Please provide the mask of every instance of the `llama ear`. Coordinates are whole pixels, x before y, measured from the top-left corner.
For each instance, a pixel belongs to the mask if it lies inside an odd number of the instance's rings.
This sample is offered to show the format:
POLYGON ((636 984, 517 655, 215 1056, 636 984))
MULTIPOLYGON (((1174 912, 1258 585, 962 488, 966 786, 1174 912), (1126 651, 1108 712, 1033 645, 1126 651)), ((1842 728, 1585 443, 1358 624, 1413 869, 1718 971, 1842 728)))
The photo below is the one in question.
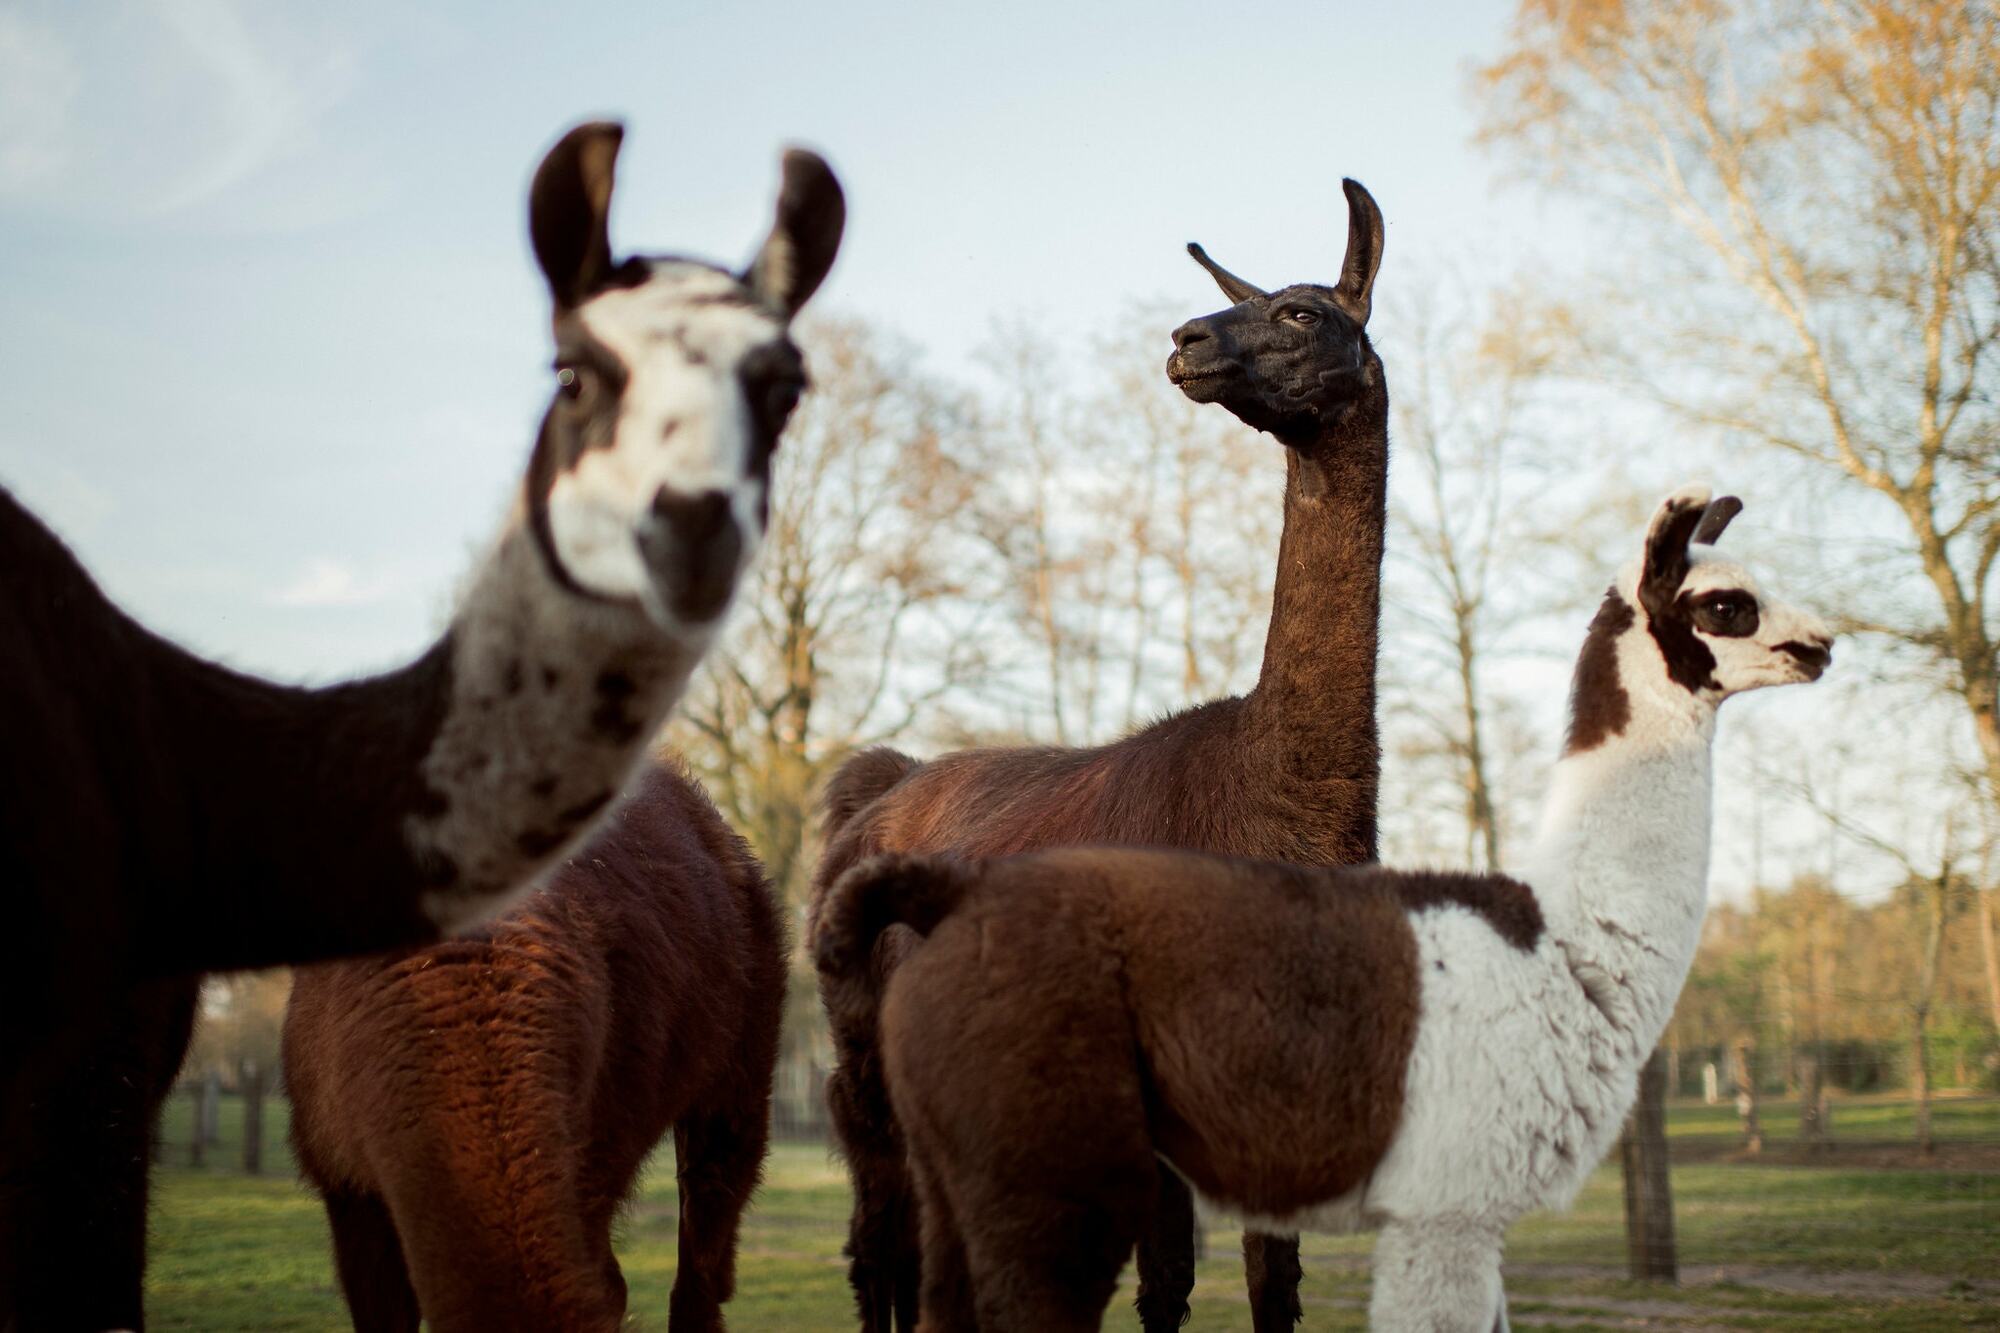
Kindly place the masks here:
POLYGON ((1739 497, 1723 496, 1715 499, 1707 506, 1700 521, 1691 538, 1692 542, 1707 545, 1715 544, 1734 517, 1742 510, 1743 504, 1739 497))
POLYGON ((836 256, 844 229, 845 207, 843 190, 825 161, 810 151, 793 147, 783 155, 782 182, 773 229, 743 279, 758 297, 791 318, 821 285, 836 256))
POLYGON ((1686 486, 1667 498, 1656 512, 1649 526, 1638 588, 1639 600, 1649 615, 1657 616, 1670 606, 1690 568, 1688 547, 1708 508, 1711 492, 1707 486, 1686 486))
POLYGON ((558 307, 576 306, 602 284, 612 269, 607 223, 614 180, 615 161, 622 139, 623 127, 615 122, 590 122, 572 129, 550 150, 535 173, 530 191, 529 216, 532 245, 558 307))
POLYGON ((1355 180, 1345 178, 1342 183, 1350 209, 1347 250, 1337 291, 1346 298, 1360 323, 1365 324, 1370 314, 1372 286, 1381 260, 1384 241, 1384 226, 1381 212, 1369 192, 1355 180))
POLYGON ((1225 295, 1234 303, 1265 297, 1267 292, 1237 277, 1213 261, 1198 243, 1189 242, 1186 250, 1214 279, 1225 295))

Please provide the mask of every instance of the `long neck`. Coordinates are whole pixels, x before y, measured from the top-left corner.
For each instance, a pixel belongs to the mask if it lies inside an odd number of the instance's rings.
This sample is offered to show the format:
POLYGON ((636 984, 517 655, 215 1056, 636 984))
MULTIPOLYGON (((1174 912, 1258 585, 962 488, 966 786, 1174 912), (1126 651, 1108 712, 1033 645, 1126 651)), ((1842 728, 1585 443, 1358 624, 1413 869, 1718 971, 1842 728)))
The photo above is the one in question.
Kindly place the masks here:
POLYGON ((1349 826, 1337 832, 1367 860, 1375 855, 1375 809, 1380 766, 1376 719, 1376 671, 1387 478, 1387 392, 1377 364, 1371 396, 1355 404, 1302 447, 1288 448, 1283 532, 1260 680, 1245 702, 1246 739, 1273 757, 1298 796, 1349 826))
MULTIPOLYGON (((1643 1060, 1665 1028, 1694 956, 1705 911, 1711 838, 1713 709, 1663 677, 1655 688, 1628 688, 1630 716, 1619 732, 1589 747, 1565 754, 1554 768, 1530 875, 1553 936, 1599 1007, 1620 1031, 1632 1058, 1643 1060)), ((1652 651, 1641 636, 1628 636, 1628 655, 1652 651)))
POLYGON ((192 756, 195 838, 187 859, 198 892, 227 902, 169 953, 197 955, 203 968, 236 967, 420 942, 495 909, 573 841, 624 783, 700 654, 701 643, 674 644, 636 609, 594 601, 559 586, 518 516, 500 537, 441 641, 409 668, 320 691, 276 687, 185 658, 162 683, 162 715, 181 730, 181 752, 192 756))

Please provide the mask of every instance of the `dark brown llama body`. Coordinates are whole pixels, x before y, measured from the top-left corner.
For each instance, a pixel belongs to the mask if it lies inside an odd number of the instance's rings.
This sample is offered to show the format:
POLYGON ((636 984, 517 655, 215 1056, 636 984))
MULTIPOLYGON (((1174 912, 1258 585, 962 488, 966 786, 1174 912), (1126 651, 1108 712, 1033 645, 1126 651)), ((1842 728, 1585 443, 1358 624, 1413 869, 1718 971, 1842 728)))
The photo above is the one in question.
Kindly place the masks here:
POLYGON ((622 1323, 626 1290, 611 1249, 611 1223, 649 1152, 673 1129, 681 1195, 679 1264, 670 1321, 676 1331, 721 1328, 720 1306, 733 1292, 737 1224, 762 1169, 787 967, 779 905, 758 864, 692 781, 672 767, 651 771, 593 839, 516 910, 469 936, 414 951, 301 969, 285 1027, 285 1068, 294 1108, 292 1135, 303 1175, 325 1199, 342 1284, 358 1331, 447 1330, 611 1330, 622 1323))
POLYGON ((7 924, 0 1021, 0 1331, 143 1329, 148 1164, 158 1111, 187 1047, 201 971, 295 963, 427 942, 495 913, 586 832, 633 772, 709 642, 761 530, 770 455, 803 375, 786 325, 831 265, 845 212, 839 188, 823 161, 789 153, 776 222, 761 258, 741 277, 690 260, 618 258, 606 231, 620 127, 589 123, 563 137, 537 170, 529 201, 530 234, 551 297, 553 366, 546 410, 513 505, 440 640, 407 666, 371 678, 314 690, 267 682, 200 659, 143 628, 109 600, 55 535, 0 489, 0 909, 7 924), (677 347, 649 336, 663 324, 676 330, 677 347))
MULTIPOLYGON (((1386 508, 1388 398, 1383 370, 1364 333, 1382 244, 1381 216, 1364 189, 1349 181, 1349 249, 1338 286, 1299 285, 1264 294, 1194 253, 1238 305, 1177 329, 1168 376, 1196 401, 1216 402, 1286 446, 1285 520, 1262 672, 1251 693, 1190 708, 1113 744, 1090 749, 1033 748, 966 751, 921 764, 887 749, 859 754, 838 772, 826 795, 827 848, 814 879, 815 912, 841 873, 872 854, 929 852, 979 858, 1081 843, 1151 844, 1327 866, 1374 859, 1379 766, 1375 698, 1379 582, 1386 508)), ((866 987, 822 983, 838 1064, 827 1089, 834 1124, 857 1190, 848 1250, 863 1326, 873 1333, 914 1325, 919 1265, 917 1203, 881 1067, 876 996, 908 933, 887 931, 866 987)), ((1194 1275, 1192 1198, 1177 1178, 1162 1173, 1157 1214, 1140 1245, 1138 1309, 1148 1330, 1173 1330, 1185 1319, 1194 1275)), ((1254 1324, 1262 1333, 1291 1327, 1299 1316, 1297 1240, 1246 1233, 1244 1247, 1254 1324)))

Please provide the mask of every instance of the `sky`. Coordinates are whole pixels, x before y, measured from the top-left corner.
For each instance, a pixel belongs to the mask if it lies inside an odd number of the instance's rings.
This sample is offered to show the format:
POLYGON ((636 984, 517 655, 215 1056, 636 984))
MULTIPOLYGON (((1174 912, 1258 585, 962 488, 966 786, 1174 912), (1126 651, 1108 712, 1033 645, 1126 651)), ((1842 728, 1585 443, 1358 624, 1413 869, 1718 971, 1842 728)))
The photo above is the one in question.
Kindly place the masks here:
POLYGON ((613 244, 742 261, 767 228, 780 148, 802 141, 830 157, 850 197, 848 237, 820 306, 885 324, 950 370, 1005 317, 1062 340, 1086 337, 1136 300, 1163 296, 1204 314, 1216 298, 1182 245, 1200 238, 1222 262, 1267 285, 1336 274, 1344 238, 1343 174, 1367 183, 1389 219, 1384 295, 1426 254, 1526 252, 1571 222, 1499 178, 1470 142, 1467 64, 1497 46, 1508 12, 1502 4, 1346 5, 1196 4, 647 4, 579 11, 492 4, 277 6, 218 0, 0 0, 0 354, 0 479, 55 526, 117 598, 157 629, 242 667, 315 681, 390 663, 413 651, 441 624, 453 584, 499 517, 546 394, 546 298, 525 244, 524 185, 541 152, 572 122, 606 114, 626 121, 613 244))
POLYGON ((292 680, 326 681, 403 661, 441 628, 457 581, 501 518, 548 394, 547 299, 525 242, 525 185, 541 153, 571 123, 605 115, 627 123, 612 224, 614 248, 746 260, 768 228, 780 148, 796 141, 822 150, 845 183, 850 218, 841 256, 816 306, 886 326, 944 371, 961 372, 1000 321, 1078 344, 1137 302, 1160 299, 1205 314, 1217 295, 1182 247, 1199 239, 1220 262, 1260 285, 1335 277, 1345 241, 1344 174, 1367 184, 1388 221, 1377 310, 1442 270, 1562 268, 1615 245, 1579 207, 1508 183, 1504 163, 1476 146, 1470 67, 1500 50, 1512 6, 1495 0, 1421 5, 1021 1, 1007 6, 767 2, 566 7, 471 3, 284 6, 224 0, 0 0, 0 480, 57 529, 118 601, 153 628, 232 665, 292 680))

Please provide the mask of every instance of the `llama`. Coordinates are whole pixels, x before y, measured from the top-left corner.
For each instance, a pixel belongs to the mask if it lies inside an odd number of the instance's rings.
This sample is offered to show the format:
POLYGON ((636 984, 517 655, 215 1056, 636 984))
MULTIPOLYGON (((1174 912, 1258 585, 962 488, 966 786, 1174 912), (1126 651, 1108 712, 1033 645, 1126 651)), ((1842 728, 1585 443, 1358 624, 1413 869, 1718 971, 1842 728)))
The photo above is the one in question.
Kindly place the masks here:
MULTIPOLYGON (((1383 241, 1382 216, 1368 191, 1348 180, 1349 232, 1341 276, 1336 286, 1294 285, 1268 294, 1215 265, 1197 244, 1188 248, 1235 306, 1176 329, 1166 374, 1193 401, 1217 403, 1285 446, 1287 478, 1273 607, 1260 676, 1251 693, 1190 708, 1103 748, 972 749, 922 764, 887 748, 864 751, 836 772, 825 793, 826 849, 813 879, 815 905, 845 869, 878 852, 942 852, 981 857, 1086 842, 1152 844, 1329 866, 1374 859, 1379 765, 1374 686, 1387 474, 1387 393, 1383 368, 1365 332, 1383 241)), ((827 1007, 838 1062, 827 1088, 832 1120, 856 1190, 847 1254, 864 1330, 879 1333, 914 1321, 919 1261, 914 1199, 892 1106, 881 1081, 873 1012, 827 1007)), ((1163 1174, 1157 1220, 1140 1247, 1138 1309, 1151 1333, 1179 1329, 1194 1280, 1194 1203, 1177 1178, 1163 1174)), ((1297 1239, 1250 1234, 1243 1243, 1253 1320, 1260 1333, 1291 1328, 1299 1316, 1297 1239)))
POLYGON ((1729 694, 1818 678, 1831 660, 1831 639, 1818 619, 1770 602, 1742 566, 1688 543, 1711 544, 1740 504, 1694 486, 1672 494, 1651 521, 1642 556, 1608 591, 1576 663, 1567 746, 1553 776, 1533 870, 1523 882, 1500 876, 1305 867, 1151 849, 1079 848, 980 862, 889 855, 848 872, 823 905, 814 950, 831 1002, 875 1009, 877 938, 893 924, 910 929, 879 1006, 887 1084, 909 1143, 924 1219, 923 1329, 1095 1330, 1151 1207, 1158 1155, 1211 1205, 1276 1230, 1379 1228, 1370 1316, 1373 1329, 1479 1333, 1506 1326, 1498 1266, 1505 1227, 1534 1208, 1565 1207, 1614 1141, 1689 970, 1706 906, 1714 713, 1729 694))
POLYGON ((400 953, 299 969, 285 1027, 284 1066, 294 1108, 292 1138, 303 1176, 324 1198, 340 1277, 357 1331, 416 1331, 420 1315, 433 1330, 611 1330, 621 1326, 627 1294, 611 1245, 611 1222, 653 1146, 673 1128, 681 1196, 679 1263, 669 1313, 673 1330, 721 1329, 720 1305, 733 1293, 737 1223, 762 1170, 787 973, 787 951, 777 898, 749 849, 676 764, 649 772, 592 839, 516 909, 472 935, 400 953))
POLYGON ((518 497, 441 640, 408 667, 324 690, 279 686, 204 662, 146 631, 109 602, 58 539, 0 491, 0 866, 12 931, 0 1002, 17 1020, 0 1025, 0 1328, 140 1328, 148 1155, 157 1108, 185 1052, 199 971, 260 966, 426 942, 496 912, 587 830, 624 783, 712 637, 762 529, 770 453, 804 376, 786 325, 828 271, 843 227, 842 193, 823 161, 801 151, 786 155, 776 226, 744 276, 683 260, 613 259, 606 228, 620 127, 589 123, 560 139, 535 173, 529 207, 532 245, 554 300, 552 394, 518 497))

